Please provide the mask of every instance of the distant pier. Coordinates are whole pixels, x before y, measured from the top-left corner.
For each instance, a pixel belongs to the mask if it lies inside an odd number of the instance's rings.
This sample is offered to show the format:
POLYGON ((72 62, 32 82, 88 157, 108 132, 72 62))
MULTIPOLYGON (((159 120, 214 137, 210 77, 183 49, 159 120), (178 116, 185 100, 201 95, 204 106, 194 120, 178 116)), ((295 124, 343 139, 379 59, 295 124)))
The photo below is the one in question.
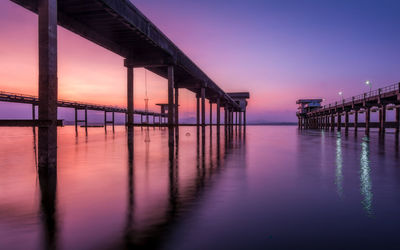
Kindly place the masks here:
POLYGON ((365 128, 367 134, 371 128, 378 128, 381 134, 385 133, 385 128, 394 128, 397 134, 399 134, 400 126, 400 82, 386 87, 371 91, 327 105, 321 106, 322 99, 299 99, 296 103, 300 105, 297 113, 299 129, 329 129, 333 130, 337 129, 339 131, 343 128, 347 131, 351 126, 356 130, 361 127, 365 128), (395 110, 395 121, 387 121, 387 110, 395 110), (371 122, 371 112, 379 112, 379 122, 371 122), (364 114, 365 118, 365 122, 359 122, 359 114, 364 114), (349 122, 350 115, 354 115, 354 122, 349 122))

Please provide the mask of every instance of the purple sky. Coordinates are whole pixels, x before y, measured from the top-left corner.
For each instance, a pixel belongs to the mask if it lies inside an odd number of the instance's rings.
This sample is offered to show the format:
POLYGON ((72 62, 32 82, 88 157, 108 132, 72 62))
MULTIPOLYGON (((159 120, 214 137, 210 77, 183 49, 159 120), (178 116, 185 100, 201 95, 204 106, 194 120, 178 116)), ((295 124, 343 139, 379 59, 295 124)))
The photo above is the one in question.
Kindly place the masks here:
MULTIPOLYGON (((134 0, 132 2, 213 79, 218 84, 226 91, 251 91, 248 114, 248 121, 296 121, 296 99, 316 97, 325 98, 327 103, 339 99, 338 92, 342 90, 346 98, 369 90, 363 83, 369 79, 376 88, 400 82, 400 18, 400 1, 298 0, 250 1, 224 0, 220 1, 134 0)), ((121 58, 61 28, 59 36, 59 60, 60 94, 61 98, 102 103, 106 99, 110 105, 123 105, 125 101, 125 73, 121 58), (98 72, 105 72, 102 76, 98 76, 98 72)), ((0 41, 0 90, 34 94, 37 90, 37 17, 7 0, 0 2, 0 27, 2 34, 0 41)), ((163 80, 150 75, 149 92, 153 101, 166 101, 166 86, 163 80)), ((188 93, 183 95, 183 118, 193 117, 195 99, 188 93)), ((1 104, 1 118, 19 113, 24 110, 29 113, 30 108, 1 104)), ((136 107, 141 108, 143 104, 143 84, 136 84, 135 89, 136 107)), ((143 81, 143 74, 138 73, 138 82, 143 81)))

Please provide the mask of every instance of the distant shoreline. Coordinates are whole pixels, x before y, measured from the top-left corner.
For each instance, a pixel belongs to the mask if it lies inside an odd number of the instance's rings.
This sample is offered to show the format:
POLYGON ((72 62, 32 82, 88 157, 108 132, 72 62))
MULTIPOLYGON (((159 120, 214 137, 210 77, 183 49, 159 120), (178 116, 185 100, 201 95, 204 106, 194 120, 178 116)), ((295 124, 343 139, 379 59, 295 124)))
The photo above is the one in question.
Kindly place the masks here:
MULTIPOLYGON (((297 123, 295 122, 273 122, 269 123, 248 123, 247 126, 297 126, 297 123)), ((104 127, 104 124, 98 123, 89 123, 88 126, 94 127, 92 126, 104 127)), ((180 126, 197 126, 196 124, 182 123, 181 122, 180 126)), ((74 126, 74 123, 66 122, 64 122, 64 126, 74 126)), ((123 126, 126 124, 120 123, 116 123, 115 126, 123 126)), ((134 126, 141 126, 141 124, 139 123, 135 123, 134 126)), ((216 126, 215 122, 211 125, 216 126)), ((113 126, 110 124, 106 125, 109 126, 113 126)), ((143 126, 147 126, 147 124, 144 124, 143 125, 143 126)), ((206 126, 209 126, 209 124, 206 124, 206 126)), ((221 126, 224 126, 224 124, 221 124, 221 126)), ((149 125, 151 126, 153 124, 148 124, 149 125)), ((154 124, 157 125, 158 127, 158 124, 154 124)), ((166 126, 165 123, 164 126, 166 126)), ((83 125, 78 125, 81 126, 83 125)))

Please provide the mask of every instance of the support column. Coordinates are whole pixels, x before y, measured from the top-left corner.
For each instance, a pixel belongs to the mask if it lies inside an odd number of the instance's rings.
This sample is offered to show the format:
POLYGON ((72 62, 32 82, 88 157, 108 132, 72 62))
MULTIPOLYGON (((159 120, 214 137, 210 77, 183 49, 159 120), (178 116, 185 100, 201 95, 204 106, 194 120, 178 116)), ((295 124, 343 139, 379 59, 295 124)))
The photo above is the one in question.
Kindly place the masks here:
POLYGON ((212 125, 212 103, 210 99, 209 103, 210 109, 210 114, 209 123, 211 127, 212 125))
POLYGON ((338 115, 337 126, 337 130, 340 131, 341 129, 341 113, 336 114, 338 115))
POLYGON ((380 112, 380 132, 381 134, 385 133, 386 113, 386 106, 384 103, 381 107, 380 112))
POLYGON ((112 115, 112 125, 114 131, 115 121, 115 114, 113 110, 112 115))
POLYGON ((36 119, 35 104, 32 104, 32 120, 35 121, 36 119))
POLYGON ((234 112, 232 108, 231 113, 231 125, 234 125, 234 112))
POLYGON ((354 115, 354 130, 357 131, 358 129, 358 110, 353 111, 355 112, 354 115))
POLYGON ((227 119, 228 113, 226 105, 224 108, 224 124, 225 128, 227 124, 227 119))
POLYGON ((178 126, 179 126, 179 89, 177 88, 175 88, 175 125, 178 126))
POLYGON ((168 126, 173 126, 174 124, 174 111, 175 107, 174 102, 174 66, 168 66, 168 126))
POLYGON ((106 130, 107 124, 107 111, 104 111, 104 124, 106 130))
POLYGON ((349 118, 349 112, 347 111, 345 111, 345 131, 348 132, 348 128, 349 118))
POLYGON ((217 102, 217 126, 220 126, 220 100, 218 97, 217 102))
POLYGON ((134 122, 134 76, 133 66, 128 63, 124 64, 127 68, 127 124, 128 126, 132 126, 134 122))
POLYGON ((366 116, 365 120, 366 126, 366 133, 369 133, 370 125, 370 107, 367 107, 366 109, 366 113, 365 118, 366 116))
POLYGON ((235 115, 235 125, 238 125, 238 113, 236 110, 235 115))
POLYGON ((334 131, 335 127, 335 118, 333 113, 331 113, 331 131, 334 131))
POLYGON ((200 124, 200 99, 199 94, 196 94, 196 123, 198 127, 200 124))
POLYGON ((400 130, 400 107, 397 107, 396 110, 396 133, 399 134, 400 130))
POLYGON ((239 126, 243 125, 242 124, 242 113, 243 112, 239 111, 239 126))
POLYGON ((247 125, 246 116, 246 107, 243 114, 243 121, 245 127, 247 125))
POLYGON ((38 22, 39 66, 39 106, 39 120, 47 124, 38 128, 38 149, 39 169, 56 169, 57 161, 57 100, 58 90, 57 67, 57 0, 38 0, 38 22))
POLYGON ((205 126, 205 89, 203 86, 201 89, 201 111, 202 115, 201 113, 202 119, 202 126, 205 126))
POLYGON ((85 108, 85 128, 87 128, 88 124, 88 110, 86 106, 85 108))
POLYGON ((74 109, 75 113, 75 128, 77 131, 78 121, 78 112, 77 108, 74 109))

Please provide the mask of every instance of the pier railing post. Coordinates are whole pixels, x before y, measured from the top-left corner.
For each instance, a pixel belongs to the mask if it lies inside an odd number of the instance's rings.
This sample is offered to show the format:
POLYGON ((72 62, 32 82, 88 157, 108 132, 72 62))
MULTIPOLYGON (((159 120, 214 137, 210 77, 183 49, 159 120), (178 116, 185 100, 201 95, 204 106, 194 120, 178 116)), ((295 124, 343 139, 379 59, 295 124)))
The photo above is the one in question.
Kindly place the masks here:
POLYGON ((45 122, 45 126, 40 126, 38 130, 38 150, 39 168, 54 169, 56 168, 57 160, 57 99, 58 91, 57 68, 57 0, 38 0, 38 22, 39 66, 39 120, 45 122))

